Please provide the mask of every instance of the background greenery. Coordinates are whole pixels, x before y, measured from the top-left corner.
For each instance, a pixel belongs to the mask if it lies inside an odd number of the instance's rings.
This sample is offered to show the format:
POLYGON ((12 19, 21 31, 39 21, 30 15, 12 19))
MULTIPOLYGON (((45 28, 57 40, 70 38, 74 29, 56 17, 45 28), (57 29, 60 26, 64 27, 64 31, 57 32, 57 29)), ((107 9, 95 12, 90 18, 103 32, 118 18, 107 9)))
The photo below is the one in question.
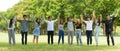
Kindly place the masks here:
MULTIPOLYGON (((47 14, 46 15, 46 17, 51 16, 49 15, 53 16, 53 19, 57 19, 56 18, 59 12, 60 14, 61 12, 61 18, 64 19, 66 15, 67 17, 70 16, 77 15, 77 19, 79 17, 80 13, 83 13, 84 14, 84 18, 86 18, 86 15, 91 15, 91 18, 92 16, 92 11, 95 10, 96 12, 97 18, 99 14, 103 14, 103 18, 105 19, 105 14, 109 13, 110 14, 115 14, 116 12, 116 10, 120 10, 120 0, 23 0, 23 1, 21 0, 20 2, 15 5, 11 8, 9 9, 5 12, 0 12, 0 28, 1 26, 0 30, 3 31, 7 30, 7 26, 3 18, 2 20, 2 17, 7 17, 9 19, 15 17, 16 13, 18 13, 18 17, 21 18, 22 18, 23 13, 24 14, 28 15, 28 19, 30 18, 30 14, 35 14, 33 15, 37 18, 41 18, 43 13, 47 14)), ((117 30, 119 29, 116 28, 120 26, 120 20, 119 15, 120 17, 120 11, 118 15, 118 16, 114 23, 114 30, 115 30, 117 31, 114 32, 118 34, 117 30)), ((41 31, 44 32, 45 29, 46 31, 46 25, 43 21, 41 31)), ((18 32, 20 31, 20 27, 19 23, 16 22, 16 31, 18 32)), ((34 27, 32 22, 31 24, 30 22, 30 27, 29 32, 32 33, 34 27)), ((57 24, 54 26, 57 27, 57 24)), ((43 34, 45 33, 41 33, 43 34)), ((57 31, 57 28, 56 29, 57 31)))

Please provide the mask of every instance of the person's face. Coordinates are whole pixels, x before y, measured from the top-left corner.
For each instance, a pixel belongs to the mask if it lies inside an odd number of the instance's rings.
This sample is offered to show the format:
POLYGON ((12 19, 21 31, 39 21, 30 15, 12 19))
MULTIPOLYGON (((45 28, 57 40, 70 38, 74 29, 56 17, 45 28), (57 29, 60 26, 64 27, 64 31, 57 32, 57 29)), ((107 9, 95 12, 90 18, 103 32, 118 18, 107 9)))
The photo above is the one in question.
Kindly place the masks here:
POLYGON ((52 17, 50 17, 49 20, 50 22, 52 19, 52 17))
POLYGON ((37 22, 40 22, 40 19, 38 19, 37 22))
POLYGON ((26 20, 26 16, 24 16, 23 19, 26 20))
POLYGON ((69 21, 72 21, 72 18, 70 16, 69 21))
POLYGON ((110 20, 110 16, 108 14, 107 19, 108 20, 110 20))
POLYGON ((90 21, 90 18, 87 18, 88 21, 90 21))
POLYGON ((77 23, 80 24, 80 20, 78 18, 77 23))
POLYGON ((61 25, 63 22, 63 20, 60 20, 61 25))

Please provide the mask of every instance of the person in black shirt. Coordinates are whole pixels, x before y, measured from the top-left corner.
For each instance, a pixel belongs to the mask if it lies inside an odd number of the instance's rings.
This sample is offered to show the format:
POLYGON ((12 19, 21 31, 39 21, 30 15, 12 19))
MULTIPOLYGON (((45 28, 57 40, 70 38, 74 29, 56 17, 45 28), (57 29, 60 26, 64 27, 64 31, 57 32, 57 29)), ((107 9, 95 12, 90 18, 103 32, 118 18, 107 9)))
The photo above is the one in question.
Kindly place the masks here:
MULTIPOLYGON (((82 34, 81 32, 83 31, 81 31, 82 27, 82 24, 80 19, 79 19, 75 22, 76 32, 76 37, 77 45, 82 45, 81 35, 82 37, 81 33, 82 34)), ((76 16, 74 17, 75 19, 76 21, 76 16)))
POLYGON ((115 45, 113 35, 112 33, 113 29, 113 23, 115 19, 115 17, 119 14, 117 14, 112 18, 111 19, 109 14, 105 15, 107 16, 107 20, 102 21, 104 24, 105 22, 105 31, 107 38, 107 43, 109 47, 110 44, 109 37, 111 37, 113 47, 115 45))

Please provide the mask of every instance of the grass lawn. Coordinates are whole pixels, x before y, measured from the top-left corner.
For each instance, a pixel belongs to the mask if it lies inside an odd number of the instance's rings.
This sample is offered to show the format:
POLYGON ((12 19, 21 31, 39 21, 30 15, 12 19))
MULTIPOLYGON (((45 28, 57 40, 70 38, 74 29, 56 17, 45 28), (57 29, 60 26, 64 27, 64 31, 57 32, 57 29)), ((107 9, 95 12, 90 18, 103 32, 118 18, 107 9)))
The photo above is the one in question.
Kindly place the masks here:
POLYGON ((22 35, 18 34, 15 35, 16 39, 16 45, 9 45, 8 42, 8 37, 7 33, 1 33, 0 31, 0 51, 120 51, 120 37, 119 36, 115 36, 114 38, 115 40, 115 44, 117 45, 113 46, 107 46, 106 39, 106 37, 102 36, 99 37, 99 45, 97 48, 95 44, 94 35, 93 38, 93 45, 87 46, 86 43, 86 36, 82 36, 83 45, 81 46, 77 46, 76 43, 76 39, 74 36, 74 44, 70 46, 70 45, 67 44, 67 36, 65 36, 65 44, 64 45, 60 44, 60 45, 57 44, 58 36, 54 36, 54 45, 48 45, 47 42, 47 37, 48 36, 44 35, 39 36, 39 44, 33 44, 32 42, 33 36, 32 35, 28 35, 28 44, 26 45, 21 45, 21 36, 22 35))

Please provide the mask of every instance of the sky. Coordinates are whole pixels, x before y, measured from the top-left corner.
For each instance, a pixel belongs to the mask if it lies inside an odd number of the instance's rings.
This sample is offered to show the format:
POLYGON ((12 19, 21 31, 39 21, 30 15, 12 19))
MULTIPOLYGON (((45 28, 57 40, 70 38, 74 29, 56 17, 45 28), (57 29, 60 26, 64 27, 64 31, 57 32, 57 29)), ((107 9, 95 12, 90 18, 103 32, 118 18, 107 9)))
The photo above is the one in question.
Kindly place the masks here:
POLYGON ((21 0, 0 0, 0 11, 8 11, 6 10, 13 7, 11 6, 13 6, 21 0))

